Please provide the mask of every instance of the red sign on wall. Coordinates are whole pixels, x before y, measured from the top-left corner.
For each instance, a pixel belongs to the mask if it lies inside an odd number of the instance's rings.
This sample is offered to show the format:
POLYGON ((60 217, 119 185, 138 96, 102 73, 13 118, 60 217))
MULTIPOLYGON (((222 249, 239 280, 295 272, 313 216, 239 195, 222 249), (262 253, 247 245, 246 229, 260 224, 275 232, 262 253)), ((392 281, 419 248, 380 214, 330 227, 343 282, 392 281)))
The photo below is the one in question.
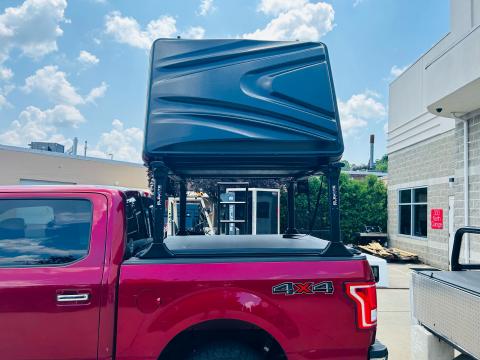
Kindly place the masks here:
POLYGON ((443 229, 443 209, 431 209, 431 228, 434 229, 443 229))

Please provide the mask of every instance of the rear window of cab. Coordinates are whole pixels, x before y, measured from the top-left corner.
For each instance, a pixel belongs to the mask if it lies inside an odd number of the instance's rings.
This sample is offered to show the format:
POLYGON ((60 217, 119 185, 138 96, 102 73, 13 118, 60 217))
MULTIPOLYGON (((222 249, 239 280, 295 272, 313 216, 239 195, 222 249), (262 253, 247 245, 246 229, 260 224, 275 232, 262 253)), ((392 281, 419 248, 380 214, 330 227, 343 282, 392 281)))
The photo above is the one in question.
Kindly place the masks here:
POLYGON ((0 199, 0 267, 19 266, 34 266, 66 264, 80 259, 87 255, 89 247, 92 218, 92 205, 89 200, 81 199, 0 199))

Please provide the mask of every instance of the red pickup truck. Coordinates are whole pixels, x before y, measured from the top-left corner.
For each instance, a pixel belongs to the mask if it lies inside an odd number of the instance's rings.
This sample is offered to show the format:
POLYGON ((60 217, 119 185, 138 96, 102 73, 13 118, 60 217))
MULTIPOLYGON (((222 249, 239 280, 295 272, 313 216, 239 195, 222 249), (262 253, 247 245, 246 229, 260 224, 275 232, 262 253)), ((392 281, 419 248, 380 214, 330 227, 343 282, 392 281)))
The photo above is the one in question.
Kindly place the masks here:
POLYGON ((231 254, 232 236, 191 236, 166 238, 165 244, 176 257, 153 259, 135 256, 151 243, 151 199, 141 192, 89 186, 42 186, 38 187, 4 187, 0 189, 0 353, 2 359, 254 359, 378 359, 386 357, 386 349, 375 340, 377 306, 374 280, 369 265, 363 256, 329 258, 320 256, 329 242, 308 236, 286 237, 271 235, 235 236, 236 252, 231 254), (210 253, 215 246, 215 257, 210 253))
MULTIPOLYGON (((341 129, 326 46, 320 43, 254 41, 236 39, 207 40, 158 39, 152 47, 143 158, 149 169, 153 198, 140 191, 83 186, 31 187, 0 187, 0 359, 126 359, 250 360, 273 359, 306 360, 323 359, 362 360, 387 358, 387 349, 376 340, 377 303, 374 277, 365 256, 344 246, 341 240, 339 209, 339 161, 343 152, 341 129), (213 177, 224 179, 281 178, 288 184, 288 216, 284 235, 249 235, 248 220, 234 220, 237 203, 228 201, 228 218, 222 219, 217 212, 217 236, 186 234, 186 184, 213 177), (328 237, 322 239, 299 233, 295 227, 295 185, 312 175, 324 175, 328 188, 328 237), (164 237, 165 206, 168 194, 179 194, 179 236, 164 237), (222 235, 222 226, 228 226, 230 235, 222 235)), ((271 210, 253 202, 242 210, 263 213, 271 210)))

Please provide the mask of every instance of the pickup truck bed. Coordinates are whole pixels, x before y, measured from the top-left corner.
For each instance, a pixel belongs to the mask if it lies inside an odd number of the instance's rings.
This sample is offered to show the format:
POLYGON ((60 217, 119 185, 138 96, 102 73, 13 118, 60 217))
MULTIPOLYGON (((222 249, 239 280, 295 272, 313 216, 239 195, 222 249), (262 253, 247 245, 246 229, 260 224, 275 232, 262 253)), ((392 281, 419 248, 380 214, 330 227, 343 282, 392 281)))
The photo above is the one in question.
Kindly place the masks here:
MULTIPOLYGON (((480 333, 478 329, 480 322, 480 264, 468 261, 464 264, 460 262, 460 255, 464 234, 480 234, 480 227, 464 227, 458 229, 455 234, 451 258, 451 271, 443 271, 428 269, 416 269, 412 275, 412 295, 413 317, 422 325, 439 337, 451 344, 459 351, 476 359, 480 359, 480 333)), ((470 243, 465 246, 470 247, 470 243)))
POLYGON ((212 334, 209 338, 220 337, 230 333, 232 328, 253 328, 257 331, 271 334, 274 343, 289 360, 324 359, 368 359, 369 346, 374 340, 375 331, 358 329, 355 325, 356 309, 353 302, 345 293, 345 283, 364 283, 366 279, 374 281, 368 262, 362 257, 327 259, 317 256, 278 256, 258 257, 242 256, 219 258, 212 258, 207 256, 199 258, 177 257, 166 259, 143 259, 133 258, 123 263, 119 283, 117 357, 124 359, 132 359, 141 354, 143 358, 152 359, 166 348, 188 334, 194 334, 205 327, 209 328, 212 334), (322 287, 313 292, 313 285, 330 282, 331 288, 322 287), (298 292, 288 294, 288 287, 301 287, 298 292), (280 290, 277 294, 275 288, 280 290))
POLYGON ((459 350, 480 360, 480 335, 478 328, 480 321, 480 271, 448 271, 426 270, 416 270, 413 274, 413 281, 412 285, 413 293, 413 315, 420 323, 432 332, 450 343, 459 350))

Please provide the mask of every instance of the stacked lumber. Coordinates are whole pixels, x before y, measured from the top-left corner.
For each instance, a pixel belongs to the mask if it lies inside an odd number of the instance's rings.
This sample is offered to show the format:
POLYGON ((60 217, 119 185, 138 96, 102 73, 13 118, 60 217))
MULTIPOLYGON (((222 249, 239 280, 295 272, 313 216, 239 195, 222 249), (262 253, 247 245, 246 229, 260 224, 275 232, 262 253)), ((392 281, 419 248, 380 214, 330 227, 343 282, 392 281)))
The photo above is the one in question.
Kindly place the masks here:
POLYGON ((358 245, 358 248, 367 253, 376 256, 380 257, 390 262, 418 262, 418 255, 413 253, 402 250, 395 248, 387 248, 376 242, 372 242, 367 245, 358 245))

